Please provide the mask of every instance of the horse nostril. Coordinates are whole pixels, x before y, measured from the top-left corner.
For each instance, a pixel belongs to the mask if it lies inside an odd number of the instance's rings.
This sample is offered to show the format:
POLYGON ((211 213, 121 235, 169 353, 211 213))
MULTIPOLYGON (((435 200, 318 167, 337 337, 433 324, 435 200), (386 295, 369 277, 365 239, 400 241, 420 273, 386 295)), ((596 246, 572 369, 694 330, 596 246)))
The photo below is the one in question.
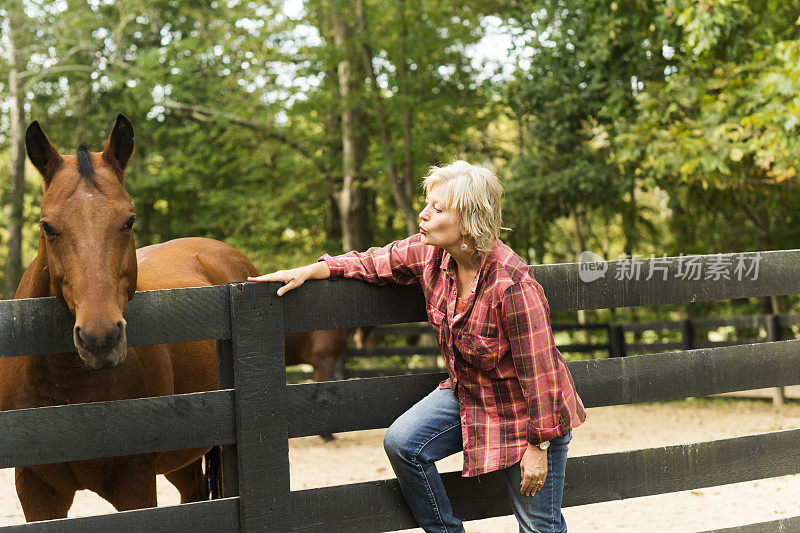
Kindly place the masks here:
POLYGON ((117 322, 115 330, 115 334, 113 340, 114 343, 118 343, 121 339, 124 333, 125 326, 125 322, 121 320, 117 322))
POLYGON ((77 338, 83 347, 86 348, 91 349, 94 344, 96 344, 96 340, 91 334, 87 334, 83 329, 76 325, 75 330, 77 338))

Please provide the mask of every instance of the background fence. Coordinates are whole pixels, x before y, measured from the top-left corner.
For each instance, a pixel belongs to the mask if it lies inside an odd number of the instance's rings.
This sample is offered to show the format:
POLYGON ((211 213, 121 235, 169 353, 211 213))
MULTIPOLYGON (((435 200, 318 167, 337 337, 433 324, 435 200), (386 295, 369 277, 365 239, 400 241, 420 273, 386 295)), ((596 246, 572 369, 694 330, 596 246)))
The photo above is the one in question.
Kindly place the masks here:
MULTIPOLYGON (((557 343, 560 352, 599 355, 603 357, 618 357, 646 353, 658 353, 675 350, 740 345, 791 339, 797 337, 790 327, 800 325, 800 314, 780 314, 725 317, 692 317, 681 320, 621 323, 552 324, 553 333, 569 331, 591 335, 591 332, 601 332, 602 339, 597 342, 593 339, 582 343, 557 343), (733 339, 712 339, 711 332, 723 327, 732 328, 733 339), (641 342, 641 335, 647 332, 655 334, 659 339, 655 342, 641 342)), ((379 326, 369 335, 375 345, 365 348, 348 347, 336 364, 336 378, 369 377, 408 373, 419 373, 436 371, 445 368, 435 359, 441 354, 435 343, 430 325, 426 322, 421 323, 379 326), (368 360, 378 361, 395 356, 426 356, 426 362, 408 368, 390 367, 363 368, 359 363, 368 360), (384 343, 387 336, 392 340, 402 339, 402 345, 384 343)), ((311 372, 299 367, 292 367, 287 372, 292 380, 311 379, 311 372)))
MULTIPOLYGON (((126 314, 130 345, 218 338, 221 390, 194 394, 0 412, 0 468, 222 444, 223 498, 200 503, 8 527, 2 531, 96 531, 141 529, 149 531, 377 531, 414 527, 414 520, 404 503, 395 479, 297 491, 289 489, 288 438, 385 427, 444 379, 441 373, 293 385, 286 385, 282 335, 296 331, 420 321, 427 315, 418 287, 372 287, 355 281, 311 282, 279 299, 275 295, 276 284, 235 284, 217 287, 137 293, 126 314)), ((570 506, 698 488, 800 472, 800 429, 690 444, 569 458, 563 506, 570 506)), ((800 383, 800 341, 790 340, 757 344, 682 350, 671 353, 573 362, 568 365, 586 407, 654 401, 800 383)), ((533 266, 532 272, 546 290, 552 311, 667 304, 800 293, 800 251, 762 252, 758 279, 705 281, 676 279, 678 259, 667 260, 668 279, 647 281, 600 279, 587 284, 579 280, 577 264, 533 266)), ((54 299, 0 302, 0 354, 5 357, 70 350, 72 318, 54 299)), ((481 483, 453 472, 442 475, 457 514, 466 520, 511 514, 502 473, 481 476, 481 483)), ((750 527, 800 527, 800 517, 750 527)), ((702 265, 720 256, 697 256, 702 265)))

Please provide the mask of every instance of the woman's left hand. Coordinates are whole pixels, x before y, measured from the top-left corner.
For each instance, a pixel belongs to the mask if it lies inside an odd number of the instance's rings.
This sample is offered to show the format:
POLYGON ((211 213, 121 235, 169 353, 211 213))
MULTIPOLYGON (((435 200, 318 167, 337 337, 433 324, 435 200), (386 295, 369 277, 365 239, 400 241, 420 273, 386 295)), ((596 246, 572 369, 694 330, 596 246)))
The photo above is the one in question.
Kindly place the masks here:
POLYGON ((531 496, 541 489, 545 482, 548 468, 547 463, 547 450, 542 450, 537 446, 529 443, 520 463, 521 473, 521 482, 520 493, 531 496))

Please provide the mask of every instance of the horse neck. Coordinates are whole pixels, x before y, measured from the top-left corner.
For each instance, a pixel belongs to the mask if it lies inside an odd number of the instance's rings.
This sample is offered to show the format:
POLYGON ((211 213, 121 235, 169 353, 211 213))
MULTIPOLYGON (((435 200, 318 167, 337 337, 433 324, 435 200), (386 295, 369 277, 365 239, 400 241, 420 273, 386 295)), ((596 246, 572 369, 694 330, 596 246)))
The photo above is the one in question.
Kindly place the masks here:
MULTIPOLYGON (((58 354, 39 354, 16 358, 23 368, 19 368, 28 380, 36 382, 50 382, 54 380, 61 386, 65 385, 64 379, 79 378, 87 374, 88 370, 79 359, 77 352, 58 354)), ((40 250, 37 256, 24 273, 15 295, 15 299, 47 297, 56 296, 51 286, 47 263, 41 250, 41 243, 40 250)))
POLYGON ((42 250, 42 243, 40 242, 39 250, 35 259, 28 267, 24 273, 15 294, 14 299, 46 297, 55 295, 52 291, 47 267, 47 263, 42 250))

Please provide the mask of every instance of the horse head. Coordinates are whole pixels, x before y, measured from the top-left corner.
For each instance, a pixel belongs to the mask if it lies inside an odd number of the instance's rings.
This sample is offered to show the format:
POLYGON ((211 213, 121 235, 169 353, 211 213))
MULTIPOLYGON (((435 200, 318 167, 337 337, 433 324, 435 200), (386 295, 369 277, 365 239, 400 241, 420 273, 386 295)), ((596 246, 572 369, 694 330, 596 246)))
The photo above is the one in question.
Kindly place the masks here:
POLYGON ((75 155, 60 155, 45 135, 37 122, 31 123, 26 132, 26 145, 28 156, 43 178, 43 194, 40 221, 39 256, 49 277, 50 293, 59 299, 75 317, 73 340, 80 358, 91 369, 113 368, 123 363, 126 356, 126 322, 123 315, 136 289, 137 267, 134 238, 132 231, 135 215, 130 196, 125 189, 125 169, 133 150, 134 138, 132 125, 124 115, 119 115, 102 153, 90 152, 83 143, 75 155))

